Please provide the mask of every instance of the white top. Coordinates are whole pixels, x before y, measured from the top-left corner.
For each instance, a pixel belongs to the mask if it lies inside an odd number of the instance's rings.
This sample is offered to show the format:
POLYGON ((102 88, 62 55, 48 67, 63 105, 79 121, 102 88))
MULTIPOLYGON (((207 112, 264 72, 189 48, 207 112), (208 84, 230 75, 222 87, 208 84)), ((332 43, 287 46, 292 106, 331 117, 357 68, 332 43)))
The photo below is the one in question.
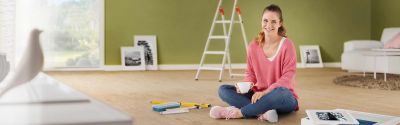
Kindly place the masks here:
POLYGON ((279 51, 280 51, 281 47, 282 46, 284 41, 285 41, 286 38, 284 37, 283 36, 278 46, 278 49, 277 50, 272 57, 266 58, 270 61, 274 60, 274 59, 279 51))

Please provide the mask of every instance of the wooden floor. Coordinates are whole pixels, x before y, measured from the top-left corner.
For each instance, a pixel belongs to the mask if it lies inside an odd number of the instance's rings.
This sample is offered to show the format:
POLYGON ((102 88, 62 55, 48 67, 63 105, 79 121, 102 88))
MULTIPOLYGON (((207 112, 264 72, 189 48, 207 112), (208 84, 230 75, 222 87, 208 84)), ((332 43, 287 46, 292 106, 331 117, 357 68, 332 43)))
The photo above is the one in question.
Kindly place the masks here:
MULTIPOLYGON (((199 82, 194 80, 195 71, 147 71, 103 72, 97 71, 95 72, 46 72, 51 76, 78 90, 118 109, 129 114, 133 117, 135 125, 211 125, 215 124, 238 125, 246 124, 259 125, 264 125, 268 123, 254 119, 216 120, 209 117, 209 109, 193 110, 189 113, 173 115, 161 115, 152 111, 149 101, 154 100, 177 101, 183 101, 203 103, 209 103, 213 105, 217 105, 228 106, 218 98, 217 92, 218 86, 226 83, 231 84, 243 78, 236 78, 232 79, 225 77, 222 83, 217 82, 217 77, 218 73, 214 71, 208 71, 202 72, 199 82)), ((300 97, 300 111, 285 116, 281 116, 277 125, 299 125, 301 118, 306 116, 305 109, 333 109, 340 108, 382 114, 400 116, 400 91, 393 91, 370 89, 366 89, 342 86, 333 84, 332 80, 337 76, 349 73, 333 68, 326 68, 322 69, 299 69, 296 78, 296 90, 300 97)))

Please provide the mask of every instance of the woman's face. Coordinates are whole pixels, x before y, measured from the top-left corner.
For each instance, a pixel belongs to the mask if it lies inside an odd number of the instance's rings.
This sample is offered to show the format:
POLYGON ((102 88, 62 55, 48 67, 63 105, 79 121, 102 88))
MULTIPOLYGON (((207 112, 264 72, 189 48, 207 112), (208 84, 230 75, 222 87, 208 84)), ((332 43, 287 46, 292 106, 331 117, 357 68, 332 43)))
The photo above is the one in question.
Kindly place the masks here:
POLYGON ((265 12, 264 13, 262 19, 262 28, 263 32, 267 35, 277 35, 278 33, 278 28, 282 25, 280 20, 279 18, 279 14, 275 12, 267 11, 265 12))

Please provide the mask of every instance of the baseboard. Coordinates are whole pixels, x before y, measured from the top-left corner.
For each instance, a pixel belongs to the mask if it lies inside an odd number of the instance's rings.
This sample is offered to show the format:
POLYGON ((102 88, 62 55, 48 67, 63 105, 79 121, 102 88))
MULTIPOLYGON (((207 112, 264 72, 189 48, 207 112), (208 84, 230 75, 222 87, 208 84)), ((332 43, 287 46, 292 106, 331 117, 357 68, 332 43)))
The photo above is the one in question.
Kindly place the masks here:
POLYGON ((43 71, 104 71, 104 68, 98 67, 94 68, 44 68, 43 71))
POLYGON ((341 68, 341 63, 339 62, 332 62, 330 63, 324 63, 324 67, 331 68, 341 68))
MULTIPOLYGON (((197 70, 198 66, 198 64, 165 64, 163 65, 159 65, 158 68, 160 70, 197 70)), ((105 67, 104 65, 104 70, 107 71, 119 71, 123 70, 123 67, 119 65, 106 65, 105 67)), ((232 69, 245 69, 247 65, 245 64, 232 64, 232 69)), ((219 67, 222 65, 220 64, 207 64, 207 66, 214 67, 219 67)), ((228 65, 224 66, 227 68, 228 68, 228 65)))
POLYGON ((124 68, 120 65, 104 65, 103 68, 104 71, 122 71, 123 69, 124 68))
MULTIPOLYGON (((120 65, 106 65, 100 68, 59 68, 53 69, 55 68, 49 69, 44 69, 44 71, 122 71, 123 69, 124 68, 120 65)), ((197 70, 198 66, 198 64, 162 64, 164 65, 159 65, 158 69, 161 70, 197 70)), ((339 68, 341 67, 341 63, 339 62, 334 62, 330 63, 323 63, 324 67, 331 68, 339 68)), ((245 69, 247 65, 243 63, 241 64, 232 64, 232 69, 245 69)), ((219 64, 208 64, 208 66, 213 67, 218 67, 221 65, 219 64)), ((305 68, 301 63, 297 63, 297 68, 305 68)), ((224 67, 228 68, 228 64, 224 67)))
MULTIPOLYGON (((341 63, 339 62, 331 62, 327 63, 323 63, 323 67, 326 68, 340 68, 341 67, 341 63)), ((297 68, 310 68, 308 67, 304 67, 302 63, 297 63, 297 68)), ((318 66, 317 68, 319 68, 318 66)))
MULTIPOLYGON (((159 65, 158 69, 161 70, 197 70, 198 66, 198 64, 161 64, 163 65, 159 65)), ((118 65, 107 65, 102 68, 106 71, 119 71, 123 70, 122 66, 118 65)), ((324 63, 324 67, 331 68, 339 68, 341 67, 341 63, 339 62, 334 62, 330 63, 324 63)), ((247 64, 243 64, 245 63, 241 64, 232 64, 232 69, 245 69, 247 66, 247 64)), ((219 64, 208 64, 208 66, 213 67, 218 67, 221 65, 219 64)), ((300 68, 304 68, 301 63, 297 63, 297 67, 300 68)), ((227 65, 224 67, 228 68, 228 65, 227 65)))

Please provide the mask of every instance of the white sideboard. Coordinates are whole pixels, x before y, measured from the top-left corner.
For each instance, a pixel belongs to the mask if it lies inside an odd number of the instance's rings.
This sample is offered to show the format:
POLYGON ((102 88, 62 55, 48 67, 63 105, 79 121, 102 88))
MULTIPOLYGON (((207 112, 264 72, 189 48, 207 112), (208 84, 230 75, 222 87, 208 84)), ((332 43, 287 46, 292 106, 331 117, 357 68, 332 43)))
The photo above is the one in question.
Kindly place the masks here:
POLYGON ((70 125, 132 125, 133 123, 132 118, 127 114, 117 110, 109 106, 77 91, 63 84, 43 73, 41 73, 29 83, 17 87, 4 94, 0 99, 0 125, 63 125, 67 124, 70 125))

